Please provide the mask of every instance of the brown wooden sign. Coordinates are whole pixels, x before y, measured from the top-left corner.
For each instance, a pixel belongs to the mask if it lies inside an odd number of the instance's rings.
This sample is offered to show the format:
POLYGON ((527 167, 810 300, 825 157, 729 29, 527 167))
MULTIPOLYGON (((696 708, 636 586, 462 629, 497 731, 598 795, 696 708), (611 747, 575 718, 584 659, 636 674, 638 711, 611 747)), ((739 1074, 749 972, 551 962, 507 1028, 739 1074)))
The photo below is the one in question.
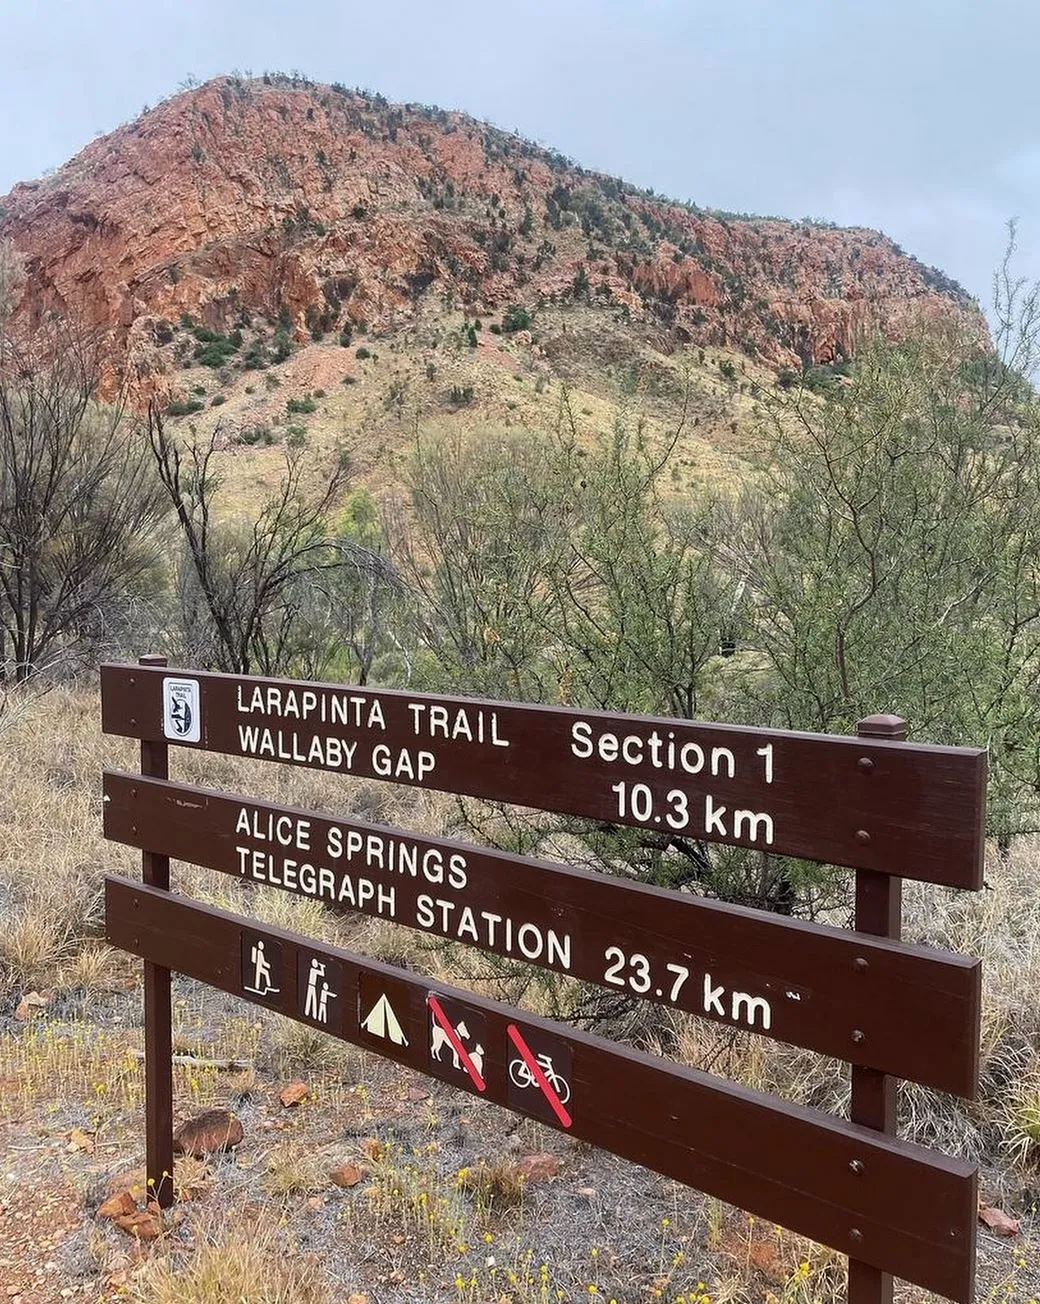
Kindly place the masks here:
POLYGON ((972 1167, 840 1120, 675 1066, 323 944, 111 876, 106 882, 106 931, 109 942, 168 969, 172 969, 417 1069, 684 1182, 930 1290, 967 1304, 973 1297, 976 1178, 972 1167))
POLYGON ((110 733, 414 785, 650 829, 696 840, 720 842, 965 888, 981 887, 986 760, 984 751, 796 733, 614 714, 130 665, 102 667, 103 729, 110 733))
POLYGON ((447 840, 130 774, 107 772, 104 777, 104 831, 108 838, 339 907, 344 907, 641 997, 969 1097, 975 1095, 980 1019, 980 966, 978 960, 863 936, 447 840))

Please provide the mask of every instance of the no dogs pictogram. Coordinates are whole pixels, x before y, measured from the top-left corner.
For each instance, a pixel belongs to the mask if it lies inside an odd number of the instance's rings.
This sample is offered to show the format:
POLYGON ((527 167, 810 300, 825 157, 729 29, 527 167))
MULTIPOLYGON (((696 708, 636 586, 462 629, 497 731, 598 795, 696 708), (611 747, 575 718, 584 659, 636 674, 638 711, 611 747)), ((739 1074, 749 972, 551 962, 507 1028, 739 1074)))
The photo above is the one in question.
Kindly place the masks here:
POLYGON ((483 1074, 486 1038, 486 1019, 479 1012, 445 1001, 433 993, 428 993, 427 1002, 431 1015, 430 1038, 430 1071, 451 1080, 454 1075, 466 1074, 479 1092, 486 1091, 486 1082, 483 1074))

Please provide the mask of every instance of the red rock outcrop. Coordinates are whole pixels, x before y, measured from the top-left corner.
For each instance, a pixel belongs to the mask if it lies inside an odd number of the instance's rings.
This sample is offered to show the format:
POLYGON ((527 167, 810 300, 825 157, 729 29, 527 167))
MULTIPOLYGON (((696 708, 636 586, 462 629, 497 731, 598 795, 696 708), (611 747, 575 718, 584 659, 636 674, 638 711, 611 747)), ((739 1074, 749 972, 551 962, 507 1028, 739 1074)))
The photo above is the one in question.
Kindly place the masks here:
POLYGON ((661 321, 685 341, 741 347, 778 366, 849 356, 857 330, 871 321, 898 335, 919 311, 981 318, 962 290, 873 231, 724 215, 668 203, 615 180, 586 172, 549 151, 461 115, 287 78, 252 79, 222 78, 183 93, 92 144, 47 179, 19 185, 0 201, 0 238, 10 238, 27 257, 28 284, 18 312, 25 317, 51 308, 73 312, 103 336, 112 374, 128 371, 154 388, 173 365, 170 328, 184 312, 215 329, 228 330, 244 311, 283 319, 300 337, 357 322, 384 329, 409 321, 426 295, 482 312, 576 296, 634 318, 661 321))

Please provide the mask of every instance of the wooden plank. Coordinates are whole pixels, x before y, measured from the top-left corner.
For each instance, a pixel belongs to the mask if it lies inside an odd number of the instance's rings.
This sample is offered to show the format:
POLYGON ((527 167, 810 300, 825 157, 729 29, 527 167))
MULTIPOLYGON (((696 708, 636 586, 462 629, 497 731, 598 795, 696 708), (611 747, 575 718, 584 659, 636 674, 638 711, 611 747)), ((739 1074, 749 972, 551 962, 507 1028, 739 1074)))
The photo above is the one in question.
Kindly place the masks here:
POLYGON ((233 876, 372 915, 736 1026, 972 1098, 977 1083, 980 1016, 980 964, 976 959, 862 937, 835 929, 442 839, 190 786, 108 771, 104 777, 104 830, 111 840, 156 851, 233 876))
POLYGON ((104 732, 399 782, 628 825, 701 841, 725 843, 967 888, 982 885, 986 760, 985 751, 745 728, 676 720, 197 672, 110 665, 101 668, 104 732))
POLYGON ((111 876, 106 881, 106 936, 111 944, 381 1054, 693 1186, 946 1297, 968 1304, 973 1294, 977 1175, 972 1166, 872 1132, 868 1129, 661 1061, 368 959, 111 876))

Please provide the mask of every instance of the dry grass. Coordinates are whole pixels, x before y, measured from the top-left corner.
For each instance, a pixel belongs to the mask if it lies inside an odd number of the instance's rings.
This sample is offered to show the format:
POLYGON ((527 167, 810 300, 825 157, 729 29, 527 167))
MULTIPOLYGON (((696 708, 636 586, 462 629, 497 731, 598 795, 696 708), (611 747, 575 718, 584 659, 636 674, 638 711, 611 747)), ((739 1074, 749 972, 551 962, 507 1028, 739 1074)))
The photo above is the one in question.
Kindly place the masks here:
POLYGON ((126 1298, 145 1304, 262 1304, 332 1304, 333 1297, 316 1255, 299 1253, 296 1246, 279 1229, 258 1221, 255 1210, 239 1210, 197 1230, 192 1247, 161 1248, 135 1279, 126 1298))

